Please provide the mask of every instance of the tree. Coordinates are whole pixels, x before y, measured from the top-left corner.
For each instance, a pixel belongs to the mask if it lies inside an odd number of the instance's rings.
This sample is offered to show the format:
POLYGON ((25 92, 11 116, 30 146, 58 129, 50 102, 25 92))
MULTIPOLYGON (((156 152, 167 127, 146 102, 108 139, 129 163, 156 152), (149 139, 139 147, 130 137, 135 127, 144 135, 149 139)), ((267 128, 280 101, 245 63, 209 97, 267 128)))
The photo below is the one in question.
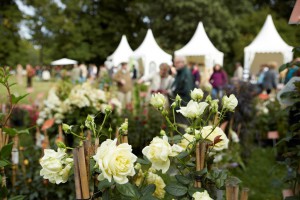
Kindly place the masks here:
POLYGON ((19 47, 20 41, 20 37, 18 33, 19 28, 18 25, 22 18, 22 15, 17 6, 14 0, 2 0, 0 3, 1 10, 0 11, 0 62, 0 66, 9 65, 15 65, 18 63, 18 59, 14 55, 19 52, 18 45, 19 47))

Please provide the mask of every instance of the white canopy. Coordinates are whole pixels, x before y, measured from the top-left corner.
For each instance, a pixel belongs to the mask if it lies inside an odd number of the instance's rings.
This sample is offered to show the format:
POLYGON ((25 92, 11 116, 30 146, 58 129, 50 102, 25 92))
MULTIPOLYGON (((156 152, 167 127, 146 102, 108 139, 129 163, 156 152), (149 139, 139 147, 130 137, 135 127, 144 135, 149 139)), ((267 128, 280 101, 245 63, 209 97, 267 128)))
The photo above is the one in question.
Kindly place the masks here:
POLYGON ((51 65, 73 65, 79 63, 75 60, 74 60, 66 58, 64 58, 51 62, 51 65))
POLYGON ((208 37, 206 33, 202 22, 199 22, 198 26, 193 36, 189 42, 183 47, 175 52, 176 57, 177 56, 187 56, 185 57, 194 56, 204 56, 205 62, 205 66, 208 67, 213 67, 214 64, 218 64, 223 65, 223 60, 224 54, 217 49, 216 48, 212 43, 208 37))
MULTIPOLYGON (((245 47, 244 50, 245 55, 244 58, 244 68, 246 73, 249 73, 252 64, 254 60, 256 52, 257 53, 272 53, 278 56, 279 53, 283 55, 283 59, 282 62, 287 62, 291 61, 293 57, 293 53, 292 51, 293 47, 286 44, 277 31, 272 19, 271 15, 268 15, 266 20, 262 28, 259 33, 249 46, 245 47)), ((257 72, 258 67, 257 65, 256 69, 251 69, 252 72, 257 72)), ((273 61, 271 60, 265 60, 264 62, 273 61)), ((278 60, 275 57, 274 60, 278 60)))
POLYGON ((158 71, 159 70, 159 66, 161 63, 165 63, 172 64, 172 56, 167 53, 161 49, 155 40, 155 39, 151 30, 152 29, 148 29, 146 36, 142 43, 133 53, 132 57, 136 59, 141 59, 142 63, 144 67, 144 75, 147 75, 158 71))
POLYGON ((107 58, 108 61, 112 62, 113 66, 118 66, 120 63, 125 62, 129 62, 129 59, 133 52, 131 48, 128 43, 127 39, 125 35, 123 35, 119 44, 117 48, 114 52, 113 54, 108 57, 107 58))

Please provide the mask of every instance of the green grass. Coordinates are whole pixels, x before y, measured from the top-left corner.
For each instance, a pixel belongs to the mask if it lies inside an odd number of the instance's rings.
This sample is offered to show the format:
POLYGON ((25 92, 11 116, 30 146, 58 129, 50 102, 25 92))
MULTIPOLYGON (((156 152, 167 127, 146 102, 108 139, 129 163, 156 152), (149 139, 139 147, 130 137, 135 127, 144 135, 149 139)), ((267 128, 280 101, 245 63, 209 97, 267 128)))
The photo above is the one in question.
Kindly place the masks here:
POLYGON ((246 170, 244 171, 240 169, 235 169, 232 171, 233 175, 237 177, 242 180, 242 186, 250 188, 249 200, 282 200, 282 190, 284 187, 282 180, 285 174, 285 167, 277 165, 274 154, 274 150, 271 148, 262 149, 264 148, 255 148, 252 152, 250 159, 246 162, 246 170))
MULTIPOLYGON (((33 79, 33 91, 29 91, 26 87, 26 77, 23 77, 23 84, 21 85, 17 84, 13 86, 12 85, 11 91, 13 94, 18 95, 23 95, 27 93, 29 93, 29 95, 22 100, 21 99, 20 104, 30 104, 34 103, 35 100, 39 100, 39 94, 43 94, 44 99, 47 95, 48 90, 56 83, 54 82, 47 82, 39 81, 35 79, 33 79)), ((6 102, 6 98, 7 92, 5 87, 1 85, 0 86, 0 104, 4 102, 6 102)), ((11 76, 9 79, 9 82, 12 83, 16 82, 16 78, 15 76, 11 76)))

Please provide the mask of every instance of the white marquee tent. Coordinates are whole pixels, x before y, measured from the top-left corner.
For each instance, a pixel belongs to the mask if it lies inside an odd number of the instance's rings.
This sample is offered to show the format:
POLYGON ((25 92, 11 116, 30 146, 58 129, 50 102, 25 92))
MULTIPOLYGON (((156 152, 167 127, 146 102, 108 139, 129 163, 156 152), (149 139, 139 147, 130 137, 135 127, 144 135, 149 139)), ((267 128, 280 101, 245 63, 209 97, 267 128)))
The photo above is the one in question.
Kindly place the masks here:
POLYGON ((142 64, 144 68, 144 75, 148 75, 152 73, 156 72, 159 70, 159 66, 161 63, 165 63, 172 64, 172 56, 167 53, 161 49, 155 40, 155 39, 151 30, 152 29, 148 29, 147 33, 142 43, 133 53, 132 58, 139 60, 139 64, 142 64))
POLYGON ((206 33, 202 22, 199 22, 198 26, 193 36, 189 42, 183 47, 175 52, 175 56, 184 56, 189 60, 195 60, 195 57, 199 57, 204 56, 204 63, 206 67, 213 67, 214 64, 218 64, 223 65, 223 60, 224 54, 217 49, 216 48, 212 43, 208 37, 206 33))
POLYGON ((266 20, 262 28, 256 37, 251 44, 244 48, 244 67, 247 78, 249 72, 253 73, 257 73, 259 70, 259 65, 271 61, 276 61, 279 65, 287 62, 291 61, 293 57, 293 53, 292 51, 293 47, 286 44, 277 31, 272 19, 271 15, 268 15, 266 20))
POLYGON ((111 62, 113 66, 117 66, 123 62, 129 62, 129 59, 133 52, 131 48, 128 43, 127 39, 125 35, 123 35, 119 44, 117 48, 112 55, 111 55, 107 57, 107 61, 111 62))
POLYGON ((73 65, 79 63, 75 60, 74 60, 66 58, 64 58, 51 62, 51 65, 73 65))

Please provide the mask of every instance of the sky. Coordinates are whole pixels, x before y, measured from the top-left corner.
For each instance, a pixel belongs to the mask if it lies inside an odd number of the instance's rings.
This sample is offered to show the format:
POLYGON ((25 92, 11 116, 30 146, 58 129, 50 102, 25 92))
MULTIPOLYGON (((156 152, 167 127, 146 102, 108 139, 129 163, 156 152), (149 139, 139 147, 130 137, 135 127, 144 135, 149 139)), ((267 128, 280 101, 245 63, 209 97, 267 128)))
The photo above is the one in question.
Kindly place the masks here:
MULTIPOLYGON (((24 5, 22 1, 20 0, 15 0, 16 3, 21 12, 25 14, 26 15, 34 16, 35 15, 35 11, 33 7, 32 6, 28 6, 24 5)), ((22 20, 22 21, 19 25, 20 28, 19 33, 21 37, 27 39, 31 39, 30 29, 28 27, 25 20, 22 20)), ((63 9, 65 8, 65 5, 59 0, 53 0, 57 5, 63 9)))

